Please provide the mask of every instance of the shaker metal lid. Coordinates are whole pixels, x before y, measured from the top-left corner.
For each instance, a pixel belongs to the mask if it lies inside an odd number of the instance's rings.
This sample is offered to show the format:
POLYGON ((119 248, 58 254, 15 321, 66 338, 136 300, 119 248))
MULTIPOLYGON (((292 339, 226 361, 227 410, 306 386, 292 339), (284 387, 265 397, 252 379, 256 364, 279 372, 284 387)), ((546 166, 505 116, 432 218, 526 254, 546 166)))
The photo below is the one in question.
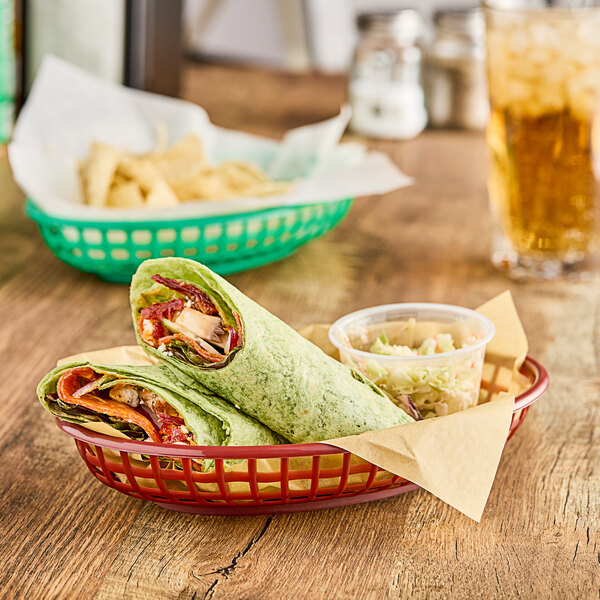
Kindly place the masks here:
POLYGON ((423 20, 418 10, 409 8, 390 11, 361 12, 357 17, 358 28, 362 32, 369 30, 376 31, 386 31, 394 34, 397 38, 407 42, 416 40, 423 34, 424 26, 423 20))
POLYGON ((434 14, 433 20, 437 28, 461 35, 469 36, 476 39, 481 38, 485 35, 485 23, 482 10, 475 7, 470 8, 439 9, 434 14))

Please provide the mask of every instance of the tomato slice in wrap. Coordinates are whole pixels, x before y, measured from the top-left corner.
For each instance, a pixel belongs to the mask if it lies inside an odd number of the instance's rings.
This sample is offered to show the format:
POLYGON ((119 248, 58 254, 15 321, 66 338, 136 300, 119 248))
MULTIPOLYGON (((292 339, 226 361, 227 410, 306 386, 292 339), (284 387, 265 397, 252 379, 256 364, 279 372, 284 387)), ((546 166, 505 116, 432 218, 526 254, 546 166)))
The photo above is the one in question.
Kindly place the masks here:
POLYGON ((94 383, 100 379, 92 369, 87 367, 73 369, 64 373, 60 378, 57 385, 57 394, 64 403, 83 407, 101 414, 119 419, 138 426, 146 432, 151 441, 158 443, 163 441, 152 421, 146 417, 134 408, 125 403, 95 395, 90 392, 77 395, 77 392, 90 387, 90 383, 94 383))

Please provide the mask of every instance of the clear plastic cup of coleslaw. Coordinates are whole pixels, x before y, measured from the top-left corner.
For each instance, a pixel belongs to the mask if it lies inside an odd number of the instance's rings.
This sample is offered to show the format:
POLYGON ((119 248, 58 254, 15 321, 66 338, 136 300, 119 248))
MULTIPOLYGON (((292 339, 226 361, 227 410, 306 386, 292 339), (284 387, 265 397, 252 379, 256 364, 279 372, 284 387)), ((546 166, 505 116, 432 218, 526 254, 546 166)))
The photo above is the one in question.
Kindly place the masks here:
POLYGON ((494 324, 487 318, 472 310, 452 305, 428 303, 400 303, 373 307, 348 314, 334 323, 329 330, 329 339, 339 350, 342 362, 362 373, 385 392, 396 403, 417 419, 448 415, 478 405, 486 346, 495 334, 494 324))

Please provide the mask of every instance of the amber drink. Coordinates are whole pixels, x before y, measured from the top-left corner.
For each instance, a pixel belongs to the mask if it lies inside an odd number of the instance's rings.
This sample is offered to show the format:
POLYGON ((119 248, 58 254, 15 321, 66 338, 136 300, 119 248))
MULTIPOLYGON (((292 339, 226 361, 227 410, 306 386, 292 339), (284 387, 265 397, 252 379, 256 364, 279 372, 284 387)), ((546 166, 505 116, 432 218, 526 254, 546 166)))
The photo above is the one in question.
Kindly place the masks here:
POLYGON ((532 4, 510 1, 510 9, 504 9, 502 1, 486 7, 488 80, 491 106, 487 135, 490 164, 488 188, 495 229, 492 256, 494 264, 517 278, 537 277, 550 278, 561 275, 578 276, 593 271, 597 250, 599 194, 597 176, 599 171, 600 113, 600 8, 527 8, 532 4))

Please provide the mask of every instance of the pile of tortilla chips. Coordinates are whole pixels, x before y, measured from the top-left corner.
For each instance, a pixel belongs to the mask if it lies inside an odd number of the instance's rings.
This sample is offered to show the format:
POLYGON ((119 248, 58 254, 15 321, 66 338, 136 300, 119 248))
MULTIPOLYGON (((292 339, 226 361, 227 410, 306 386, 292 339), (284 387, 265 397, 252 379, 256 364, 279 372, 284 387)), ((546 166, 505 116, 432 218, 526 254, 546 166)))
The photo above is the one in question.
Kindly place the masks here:
POLYGON ((80 166, 80 175, 86 204, 98 208, 166 208, 176 206, 183 202, 199 200, 220 200, 238 196, 257 197, 286 192, 293 183, 271 180, 260 168, 247 162, 230 160, 214 166, 207 161, 202 143, 198 137, 191 134, 165 150, 160 142, 152 152, 141 155, 135 155, 109 145, 93 142, 88 159, 80 166))

